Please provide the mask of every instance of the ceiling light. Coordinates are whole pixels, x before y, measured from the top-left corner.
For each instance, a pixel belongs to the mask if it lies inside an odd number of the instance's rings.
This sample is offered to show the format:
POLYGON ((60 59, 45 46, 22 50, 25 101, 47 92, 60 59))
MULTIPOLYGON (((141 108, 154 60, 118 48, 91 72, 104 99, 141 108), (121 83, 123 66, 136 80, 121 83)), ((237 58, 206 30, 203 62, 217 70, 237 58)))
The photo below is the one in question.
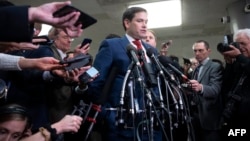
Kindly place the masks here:
POLYGON ((182 24, 181 5, 181 0, 168 0, 166 1, 162 1, 149 3, 137 4, 128 6, 131 7, 141 7, 147 10, 148 16, 148 28, 157 28, 166 27, 179 26, 182 24))
POLYGON ((40 33, 39 32, 39 36, 44 35, 48 35, 49 30, 53 27, 51 25, 43 24, 42 25, 42 29, 40 33))

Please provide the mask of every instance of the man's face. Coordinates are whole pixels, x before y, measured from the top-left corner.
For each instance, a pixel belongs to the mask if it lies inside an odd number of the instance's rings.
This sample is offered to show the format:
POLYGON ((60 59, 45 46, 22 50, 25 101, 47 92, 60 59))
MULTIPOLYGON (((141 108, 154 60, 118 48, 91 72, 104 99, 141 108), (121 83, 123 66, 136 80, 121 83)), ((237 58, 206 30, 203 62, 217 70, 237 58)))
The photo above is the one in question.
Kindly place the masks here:
POLYGON ((143 40, 149 44, 154 47, 156 47, 156 41, 155 37, 153 33, 149 31, 147 31, 146 36, 143 40))
POLYGON ((10 120, 12 121, 7 121, 0 124, 0 141, 18 141, 23 134, 23 133, 25 129, 25 127, 27 123, 27 121, 23 120, 10 120))
POLYGON ((240 50, 243 55, 249 58, 250 58, 250 40, 246 35, 242 34, 238 35, 235 41, 238 42, 240 46, 240 50))
POLYGON ((64 52, 65 52, 69 51, 71 46, 72 41, 72 37, 71 39, 64 31, 61 31, 57 36, 56 40, 55 38, 55 43, 56 47, 64 52))
POLYGON ((138 39, 142 39, 146 37, 147 27, 148 18, 147 17, 147 13, 145 12, 139 12, 135 14, 134 18, 130 21, 127 19, 124 20, 124 21, 126 28, 126 33, 133 37, 134 38, 138 39))
POLYGON ((193 47, 194 54, 196 59, 197 59, 198 62, 201 62, 206 59, 209 55, 211 51, 211 50, 206 48, 203 42, 199 43, 195 43, 193 47))

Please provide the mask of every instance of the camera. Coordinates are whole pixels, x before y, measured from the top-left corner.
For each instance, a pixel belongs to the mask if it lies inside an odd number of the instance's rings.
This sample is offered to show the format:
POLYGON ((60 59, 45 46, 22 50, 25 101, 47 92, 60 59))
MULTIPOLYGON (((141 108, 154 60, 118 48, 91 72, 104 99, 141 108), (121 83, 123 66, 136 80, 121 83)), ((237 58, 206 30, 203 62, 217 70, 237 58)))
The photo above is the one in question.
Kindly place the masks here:
POLYGON ((244 8, 245 13, 246 12, 250 12, 250 4, 246 4, 244 8))
POLYGON ((223 43, 219 43, 217 46, 217 50, 221 53, 232 50, 233 49, 229 47, 229 45, 233 45, 235 47, 239 49, 239 43, 235 42, 233 42, 233 35, 231 34, 227 35, 226 36, 225 34, 223 43))
POLYGON ((239 44, 237 42, 233 42, 229 44, 221 43, 220 42, 217 46, 217 50, 222 53, 228 51, 232 50, 233 49, 229 47, 229 45, 233 45, 235 47, 239 49, 239 44))

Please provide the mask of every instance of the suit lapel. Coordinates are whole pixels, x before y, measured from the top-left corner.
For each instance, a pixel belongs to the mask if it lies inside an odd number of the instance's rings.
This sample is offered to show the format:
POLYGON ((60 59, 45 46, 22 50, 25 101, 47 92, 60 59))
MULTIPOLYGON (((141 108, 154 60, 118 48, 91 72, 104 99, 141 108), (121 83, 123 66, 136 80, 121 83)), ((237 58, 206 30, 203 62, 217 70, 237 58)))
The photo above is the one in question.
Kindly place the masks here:
POLYGON ((128 39, 127 40, 126 36, 123 36, 120 41, 119 43, 120 43, 122 48, 123 48, 126 53, 127 51, 126 47, 127 49, 127 47, 130 43, 128 39))
POLYGON ((210 66, 211 60, 207 60, 209 61, 203 66, 201 73, 200 71, 200 77, 199 75, 198 81, 200 82, 204 76, 211 65, 210 66))

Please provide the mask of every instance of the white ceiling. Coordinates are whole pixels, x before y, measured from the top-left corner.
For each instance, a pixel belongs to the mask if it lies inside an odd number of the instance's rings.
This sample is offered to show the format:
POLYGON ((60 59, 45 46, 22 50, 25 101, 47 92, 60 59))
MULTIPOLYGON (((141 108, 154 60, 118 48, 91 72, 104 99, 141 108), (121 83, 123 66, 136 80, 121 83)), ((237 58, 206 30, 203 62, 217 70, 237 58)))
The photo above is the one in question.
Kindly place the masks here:
MULTIPOLYGON (((182 14, 183 24, 178 27, 164 28, 154 29, 158 37, 158 40, 181 38, 194 37, 206 35, 223 35, 230 32, 230 27, 226 24, 221 24, 220 18, 227 15, 226 6, 238 0, 182 0, 182 14)), ((98 21, 97 23, 87 28, 84 32, 83 36, 75 40, 74 44, 80 43, 83 37, 88 37, 93 39, 93 50, 97 49, 101 41, 110 33, 115 33, 119 35, 123 35, 124 33, 121 21, 121 17, 123 12, 126 8, 128 4, 133 3, 137 3, 153 1, 158 1, 156 0, 72 0, 72 5, 78 8, 92 16, 96 18, 98 21)), ((37 6, 46 2, 51 2, 54 0, 8 0, 18 5, 28 4, 33 6, 37 6)), ((160 17, 164 18, 164 13, 159 13, 160 17)))

